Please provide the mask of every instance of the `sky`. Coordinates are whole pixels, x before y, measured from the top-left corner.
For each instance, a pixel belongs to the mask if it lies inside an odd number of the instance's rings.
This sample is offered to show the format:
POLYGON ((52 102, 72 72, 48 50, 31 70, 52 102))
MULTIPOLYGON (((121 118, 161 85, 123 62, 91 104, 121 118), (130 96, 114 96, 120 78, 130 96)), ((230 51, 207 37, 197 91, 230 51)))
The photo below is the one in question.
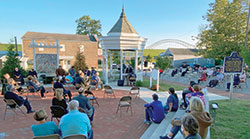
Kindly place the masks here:
POLYGON ((213 2, 213 0, 0 0, 0 43, 8 43, 11 38, 17 35, 18 43, 21 43, 21 38, 27 31, 53 33, 74 34, 76 33, 76 25, 75 20, 79 19, 81 16, 88 15, 93 19, 100 20, 102 25, 102 34, 104 37, 120 17, 123 3, 124 4, 126 16, 131 24, 139 34, 142 37, 148 38, 147 45, 149 45, 163 39, 179 39, 194 44, 197 42, 192 40, 192 36, 196 36, 199 32, 201 26, 206 23, 201 16, 205 16, 209 7, 209 3, 213 2))

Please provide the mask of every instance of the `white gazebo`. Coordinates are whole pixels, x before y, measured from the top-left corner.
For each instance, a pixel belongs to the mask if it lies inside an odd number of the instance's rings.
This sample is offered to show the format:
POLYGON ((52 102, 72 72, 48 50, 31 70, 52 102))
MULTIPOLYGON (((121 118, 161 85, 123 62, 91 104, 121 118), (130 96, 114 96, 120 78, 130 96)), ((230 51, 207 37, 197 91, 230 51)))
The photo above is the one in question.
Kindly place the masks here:
POLYGON ((112 69, 112 63, 113 65, 112 58, 112 51, 120 51, 120 77, 121 81, 123 79, 123 75, 127 75, 123 73, 123 62, 124 58, 133 57, 135 58, 135 65, 134 70, 137 75, 138 78, 139 74, 142 76, 142 74, 137 70, 138 62, 138 57, 141 57, 141 71, 143 71, 143 52, 147 39, 139 36, 138 34, 129 22, 126 16, 123 8, 119 19, 116 23, 108 33, 107 36, 104 36, 100 37, 99 41, 103 51, 103 63, 102 61, 103 67, 103 80, 104 78, 106 84, 108 84, 108 71, 109 73, 108 64, 108 58, 110 55, 110 72, 112 69))

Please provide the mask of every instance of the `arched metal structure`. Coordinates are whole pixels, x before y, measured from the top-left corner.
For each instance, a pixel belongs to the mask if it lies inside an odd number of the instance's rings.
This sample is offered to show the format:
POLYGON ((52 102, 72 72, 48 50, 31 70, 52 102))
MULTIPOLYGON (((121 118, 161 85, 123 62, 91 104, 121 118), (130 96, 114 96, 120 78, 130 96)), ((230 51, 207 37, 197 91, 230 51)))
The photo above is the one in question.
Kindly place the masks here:
POLYGON ((147 46, 146 49, 161 49, 176 48, 195 48, 195 45, 191 44, 181 40, 175 39, 163 39, 165 40, 161 40, 156 42, 151 45, 147 46))

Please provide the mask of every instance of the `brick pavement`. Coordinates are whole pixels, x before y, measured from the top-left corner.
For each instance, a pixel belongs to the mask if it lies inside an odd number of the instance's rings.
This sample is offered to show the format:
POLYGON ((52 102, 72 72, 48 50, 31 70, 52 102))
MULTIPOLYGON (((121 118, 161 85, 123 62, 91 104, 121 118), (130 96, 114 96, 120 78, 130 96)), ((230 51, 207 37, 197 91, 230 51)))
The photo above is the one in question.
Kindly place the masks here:
MULTIPOLYGON (((98 100, 100 107, 95 106, 96 111, 95 112, 94 120, 93 124, 94 138, 97 139, 135 139, 140 137, 146 129, 147 125, 143 124, 144 116, 144 111, 143 106, 145 102, 140 99, 134 99, 132 103, 133 111, 133 116, 130 115, 130 113, 126 113, 126 111, 122 112, 121 118, 120 115, 115 113, 119 99, 122 96, 128 95, 128 91, 116 90, 115 89, 115 93, 117 97, 116 99, 107 98, 103 99, 103 91, 93 91, 98 98, 98 100)), ((2 100, 2 96, 0 96, 1 101, 0 102, 0 108, 2 111, 0 115, 0 133, 5 132, 5 139, 30 139, 34 136, 30 128, 31 124, 37 124, 37 122, 33 120, 33 114, 27 114, 27 118, 19 112, 17 117, 16 115, 14 120, 14 112, 8 111, 6 116, 6 120, 3 120, 4 111, 5 105, 2 100)), ((38 95, 32 96, 30 94, 29 99, 34 110, 45 109, 49 116, 48 120, 50 120, 50 111, 49 107, 51 106, 51 100, 54 94, 50 91, 47 95, 46 93, 47 99, 41 100, 38 95)), ((21 108, 26 112, 25 106, 21 108)), ((76 95, 79 93, 75 92, 72 94, 76 95)))

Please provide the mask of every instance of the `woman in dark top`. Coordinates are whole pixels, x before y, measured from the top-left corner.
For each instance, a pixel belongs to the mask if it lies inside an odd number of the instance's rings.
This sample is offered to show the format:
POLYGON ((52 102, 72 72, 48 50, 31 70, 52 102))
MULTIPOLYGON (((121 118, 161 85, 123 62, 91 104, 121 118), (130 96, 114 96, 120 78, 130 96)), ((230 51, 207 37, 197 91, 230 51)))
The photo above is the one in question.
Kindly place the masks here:
POLYGON ((67 114, 67 104, 65 100, 64 98, 63 100, 63 89, 59 88, 61 89, 56 89, 55 92, 56 95, 55 96, 52 100, 52 105, 56 105, 60 106, 64 108, 67 114))

